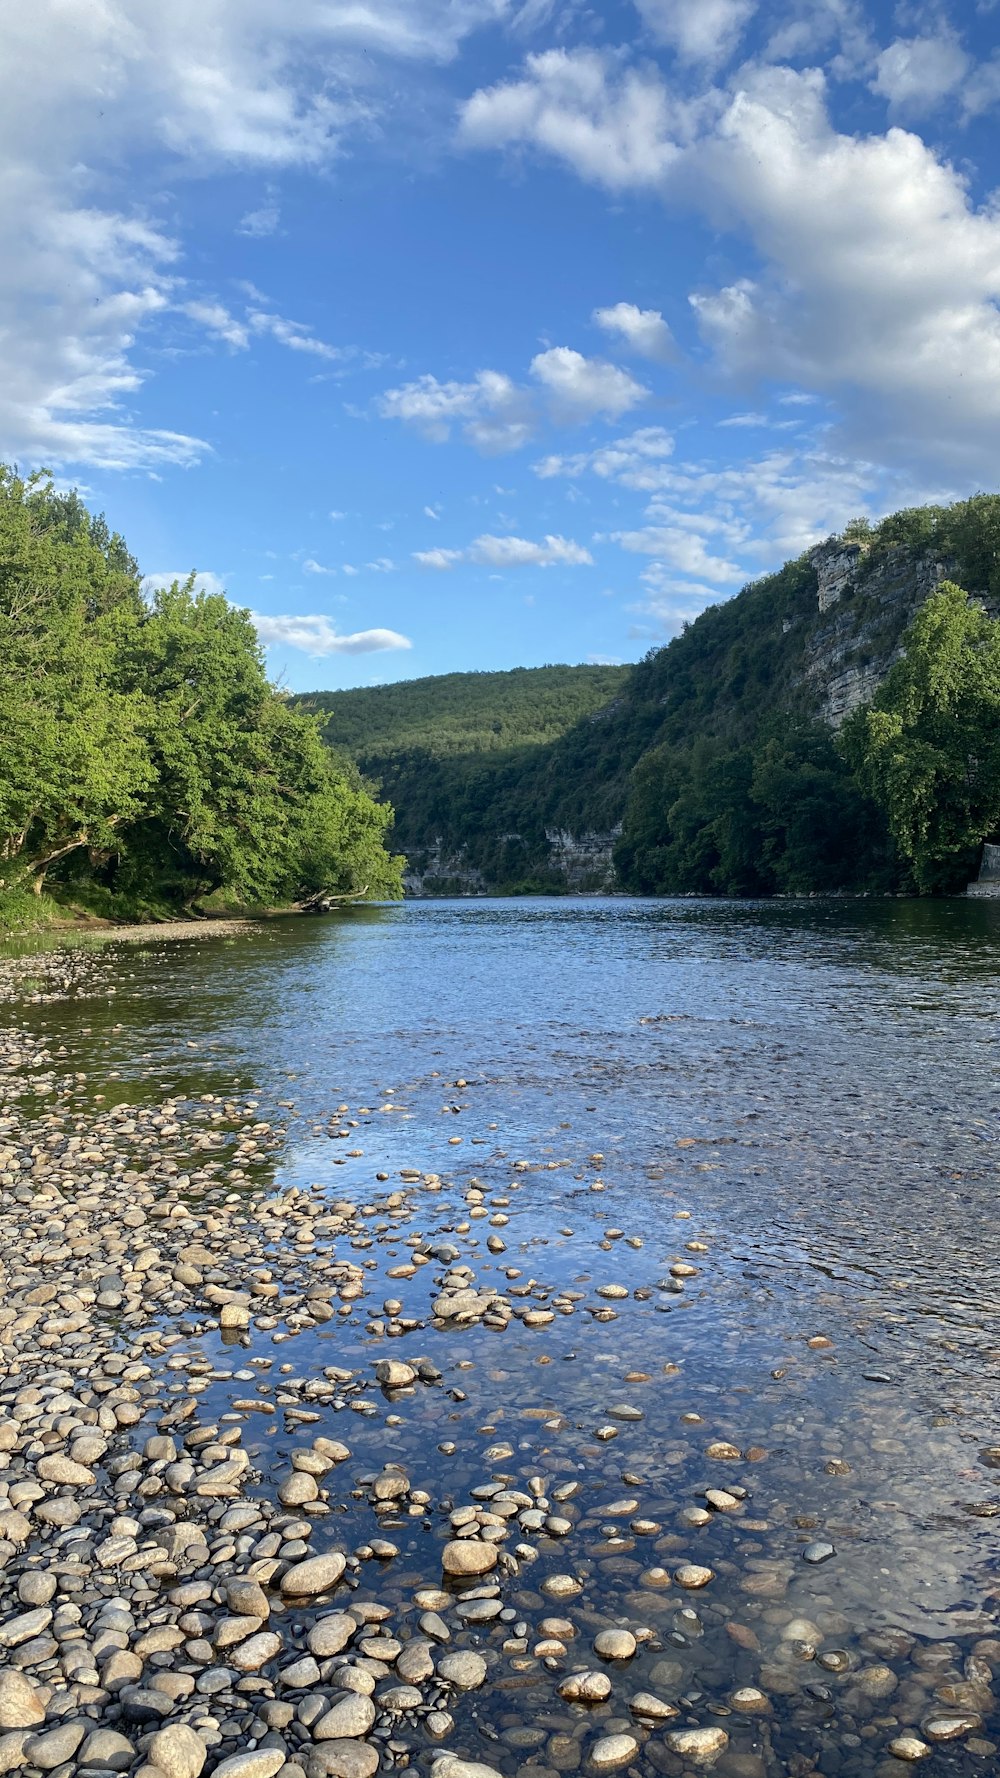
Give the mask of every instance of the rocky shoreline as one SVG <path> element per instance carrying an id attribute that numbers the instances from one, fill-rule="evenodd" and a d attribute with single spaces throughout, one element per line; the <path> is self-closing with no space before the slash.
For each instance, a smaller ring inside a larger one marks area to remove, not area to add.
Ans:
<path id="1" fill-rule="evenodd" d="M 795 1576 L 834 1564 L 836 1546 L 813 1519 L 765 1496 L 770 1451 L 688 1412 L 680 1417 L 700 1478 L 675 1488 L 668 1514 L 652 1462 L 614 1454 L 643 1423 L 642 1393 L 667 1388 L 677 1369 L 649 1338 L 647 1367 L 594 1383 L 592 1416 L 576 1425 L 553 1409 L 530 1409 L 549 1442 L 528 1448 L 487 1417 L 465 1450 L 448 1431 L 466 1396 L 462 1375 L 504 1354 L 492 1395 L 503 1397 L 550 1357 L 549 1332 L 565 1318 L 614 1337 L 617 1318 L 671 1306 L 711 1267 L 710 1243 L 691 1239 L 680 1211 L 655 1285 L 629 1277 L 642 1240 L 594 1221 L 595 1283 L 578 1287 L 535 1279 L 518 1250 L 519 1190 L 544 1161 L 510 1163 L 502 1190 L 410 1166 L 369 1176 L 362 1194 L 273 1182 L 285 1132 L 244 1092 L 99 1105 L 57 1051 L 18 1024 L 19 966 L 6 966 L 10 1018 L 0 1039 L 0 1278 L 0 1772 L 195 1778 L 362 1778 L 410 1767 L 439 1778 L 549 1778 L 561 1773 L 769 1778 L 770 1773 L 897 1773 L 936 1754 L 952 1770 L 990 1769 L 999 1639 L 925 1644 L 908 1632 L 859 1626 L 829 1602 L 808 1615 L 796 1606 Z M 46 959 L 36 999 L 87 992 L 89 958 L 69 951 Z M 340 1104 L 322 1133 L 356 1142 L 356 1118 Z M 582 1186 L 596 1210 L 602 1185 L 599 1153 Z M 336 1335 L 361 1328 L 340 1359 Z M 728 1675 L 709 1648 L 732 1651 Z"/>

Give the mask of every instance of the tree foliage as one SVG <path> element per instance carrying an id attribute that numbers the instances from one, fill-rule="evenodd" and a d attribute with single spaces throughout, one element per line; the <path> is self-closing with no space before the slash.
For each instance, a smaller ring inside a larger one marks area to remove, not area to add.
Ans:
<path id="1" fill-rule="evenodd" d="M 844 749 L 861 782 L 884 809 L 899 850 L 911 863 L 918 888 L 926 892 L 963 886 L 974 872 L 980 844 L 997 830 L 1000 820 L 1000 627 L 959 585 L 945 581 L 921 607 L 905 638 L 903 658 L 894 665 L 870 708 L 856 712 L 845 727 Z"/>
<path id="2" fill-rule="evenodd" d="M 219 594 L 198 594 L 193 579 L 144 597 L 138 568 L 123 542 L 73 494 L 59 494 L 46 477 L 23 478 L 0 467 L 0 887 L 70 880 L 79 891 L 88 883 L 137 905 L 167 900 L 187 905 L 214 891 L 243 903 L 286 902 L 319 893 L 398 895 L 401 864 L 384 849 L 390 811 L 372 800 L 356 775 L 337 766 L 320 738 L 316 720 L 298 712 L 269 682 L 251 619 Z"/>

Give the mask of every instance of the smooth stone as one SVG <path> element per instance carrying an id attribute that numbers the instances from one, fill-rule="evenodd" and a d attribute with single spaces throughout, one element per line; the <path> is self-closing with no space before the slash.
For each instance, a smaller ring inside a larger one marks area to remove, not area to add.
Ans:
<path id="1" fill-rule="evenodd" d="M 950 1716 L 943 1714 L 926 1719 L 923 1725 L 923 1732 L 931 1742 L 947 1742 L 975 1732 L 982 1724 L 978 1715 L 960 1715 Z"/>
<path id="2" fill-rule="evenodd" d="M 207 1756 L 207 1748 L 199 1736 L 188 1725 L 177 1724 L 164 1727 L 152 1736 L 148 1750 L 149 1761 L 168 1778 L 199 1778 Z"/>
<path id="3" fill-rule="evenodd" d="M 713 1763 L 728 1745 L 728 1733 L 719 1727 L 676 1730 L 666 1732 L 665 1741 L 670 1750 L 697 1763 Z"/>
<path id="4" fill-rule="evenodd" d="M 395 1360 L 381 1360 L 376 1364 L 375 1371 L 376 1380 L 383 1388 L 396 1388 L 407 1387 L 417 1381 L 417 1371 L 406 1362 Z"/>
<path id="5" fill-rule="evenodd" d="M 6 1733 L 0 1736 L 0 1774 L 5 1774 L 21 1767 L 25 1762 L 24 1746 L 30 1735 L 26 1729 Z"/>
<path id="6" fill-rule="evenodd" d="M 611 1680 L 607 1674 L 602 1672 L 584 1670 L 569 1675 L 560 1683 L 559 1690 L 560 1694 L 565 1700 L 573 1702 L 602 1702 L 610 1696 L 612 1688 Z"/>
<path id="7" fill-rule="evenodd" d="M 17 1669 L 5 1668 L 0 1670 L 0 1729 L 7 1730 L 33 1727 L 45 1720 L 45 1711 L 31 1682 Z"/>
<path id="8" fill-rule="evenodd" d="M 466 1760 L 453 1755 L 446 1754 L 435 1759 L 431 1769 L 431 1778 L 502 1778 L 496 1769 L 481 1762 Z"/>
<path id="9" fill-rule="evenodd" d="M 708 1584 L 714 1577 L 714 1571 L 709 1568 L 694 1564 L 683 1564 L 674 1571 L 674 1578 L 678 1585 L 688 1590 L 699 1590 Z"/>
<path id="10" fill-rule="evenodd" d="M 895 1758 L 911 1763 L 915 1763 L 931 1754 L 933 1748 L 913 1734 L 903 1734 L 894 1739 L 889 1745 L 888 1751 Z"/>
<path id="11" fill-rule="evenodd" d="M 215 1768 L 213 1778 L 273 1778 L 286 1762 L 285 1749 L 262 1748 L 238 1753 L 228 1758 Z"/>
<path id="12" fill-rule="evenodd" d="M 802 1559 L 809 1564 L 818 1565 L 834 1557 L 836 1553 L 835 1547 L 831 1543 L 820 1541 L 813 1541 L 802 1550 Z"/>
<path id="13" fill-rule="evenodd" d="M 342 1577 L 346 1564 L 346 1557 L 338 1551 L 331 1551 L 324 1554 L 309 1558 L 294 1565 L 282 1577 L 280 1583 L 282 1593 L 290 1597 L 308 1597 L 333 1589 Z"/>
<path id="14" fill-rule="evenodd" d="M 496 1545 L 472 1538 L 453 1541 L 446 1544 L 442 1553 L 442 1563 L 445 1573 L 459 1577 L 483 1575 L 493 1569 L 499 1560 Z"/>
<path id="15" fill-rule="evenodd" d="M 355 1740 L 335 1740 L 322 1743 L 311 1750 L 308 1761 L 308 1778 L 350 1778 L 372 1778 L 379 1765 L 379 1750 L 366 1742 Z"/>
<path id="16" fill-rule="evenodd" d="M 589 1759 L 592 1766 L 600 1771 L 610 1771 L 627 1764 L 635 1757 L 639 1750 L 639 1745 L 635 1738 L 629 1734 L 619 1733 L 601 1739 L 593 1745 L 589 1752 Z"/>
<path id="17" fill-rule="evenodd" d="M 82 1722 L 69 1720 L 46 1732 L 29 1737 L 23 1746 L 27 1762 L 43 1771 L 49 1771 L 72 1760 L 83 1740 L 89 1726 Z"/>
<path id="18" fill-rule="evenodd" d="M 374 1725 L 376 1718 L 376 1709 L 370 1697 L 357 1694 L 348 1694 L 337 1703 L 316 1723 L 312 1731 L 315 1740 L 355 1739 L 366 1736 Z"/>
<path id="19" fill-rule="evenodd" d="M 78 1768 L 82 1770 L 96 1769 L 117 1772 L 128 1772 L 135 1758 L 135 1748 L 127 1738 L 113 1730 L 99 1728 L 89 1735 L 77 1757 Z"/>
<path id="20" fill-rule="evenodd" d="M 442 1656 L 438 1664 L 437 1671 L 438 1677 L 462 1689 L 469 1690 L 476 1688 L 483 1684 L 487 1674 L 487 1665 L 482 1656 L 470 1651 L 459 1651 Z"/>
<path id="21" fill-rule="evenodd" d="M 341 1652 L 357 1631 L 358 1626 L 356 1618 L 344 1613 L 333 1613 L 316 1621 L 310 1630 L 307 1639 L 307 1646 L 312 1654 L 321 1659 L 333 1656 Z"/>
<path id="22" fill-rule="evenodd" d="M 630 1700 L 630 1709 L 636 1715 L 656 1721 L 668 1720 L 679 1713 L 677 1707 L 662 1700 L 649 1692 L 639 1692 Z"/>
<path id="23" fill-rule="evenodd" d="M 595 1637 L 593 1645 L 596 1653 L 604 1659 L 625 1660 L 632 1658 L 636 1652 L 638 1646 L 633 1633 L 623 1629 L 608 1629 L 602 1631 Z"/>
<path id="24" fill-rule="evenodd" d="M 273 1632 L 263 1631 L 251 1636 L 234 1648 L 228 1658 L 232 1666 L 241 1672 L 248 1673 L 256 1672 L 279 1654 L 283 1645 L 281 1636 Z"/>

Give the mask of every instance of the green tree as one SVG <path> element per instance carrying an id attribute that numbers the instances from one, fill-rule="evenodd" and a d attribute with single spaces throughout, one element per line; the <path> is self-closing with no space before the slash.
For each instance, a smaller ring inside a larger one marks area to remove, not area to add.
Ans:
<path id="1" fill-rule="evenodd" d="M 141 619 L 138 570 L 121 542 L 74 497 L 58 495 L 46 476 L 24 479 L 0 465 L 0 873 L 4 886 L 26 877 L 39 892 L 51 866 L 81 848 L 111 844 L 117 829 L 137 813 L 153 777 L 142 730 L 142 698 L 118 685 L 119 656 Z"/>
<path id="2" fill-rule="evenodd" d="M 944 581 L 920 608 L 905 637 L 903 658 L 894 665 L 871 705 L 855 713 L 843 730 L 843 747 L 863 786 L 882 806 L 899 849 L 911 863 L 917 887 L 924 893 L 952 889 L 967 881 L 975 869 L 978 849 L 1000 823 L 1000 626 L 957 585 Z"/>

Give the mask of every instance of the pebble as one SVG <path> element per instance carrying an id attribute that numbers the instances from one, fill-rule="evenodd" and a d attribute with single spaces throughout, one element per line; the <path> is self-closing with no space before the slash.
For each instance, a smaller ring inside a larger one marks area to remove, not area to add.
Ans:
<path id="1" fill-rule="evenodd" d="M 595 1638 L 593 1645 L 596 1653 L 604 1659 L 615 1660 L 629 1660 L 635 1655 L 638 1645 L 635 1637 L 631 1632 L 621 1629 L 602 1630 Z"/>
<path id="2" fill-rule="evenodd" d="M 476 1577 L 487 1573 L 497 1565 L 498 1553 L 496 1545 L 474 1538 L 451 1541 L 445 1545 L 442 1555 L 442 1565 L 446 1574 L 462 1577 Z"/>
<path id="3" fill-rule="evenodd" d="M 635 1758 L 639 1750 L 639 1743 L 632 1735 L 621 1733 L 601 1738 L 589 1750 L 589 1759 L 592 1766 L 598 1771 L 611 1771 L 628 1764 Z"/>
<path id="4" fill-rule="evenodd" d="M 199 1778 L 207 1757 L 207 1748 L 198 1734 L 186 1724 L 173 1724 L 157 1731 L 151 1738 L 148 1749 L 148 1759 L 167 1778 Z"/>
<path id="5" fill-rule="evenodd" d="M 292 1566 L 281 1578 L 280 1584 L 282 1592 L 289 1597 L 298 1598 L 314 1596 L 332 1590 L 342 1577 L 346 1566 L 346 1558 L 340 1552 L 332 1551 L 325 1554 L 309 1558 Z"/>

